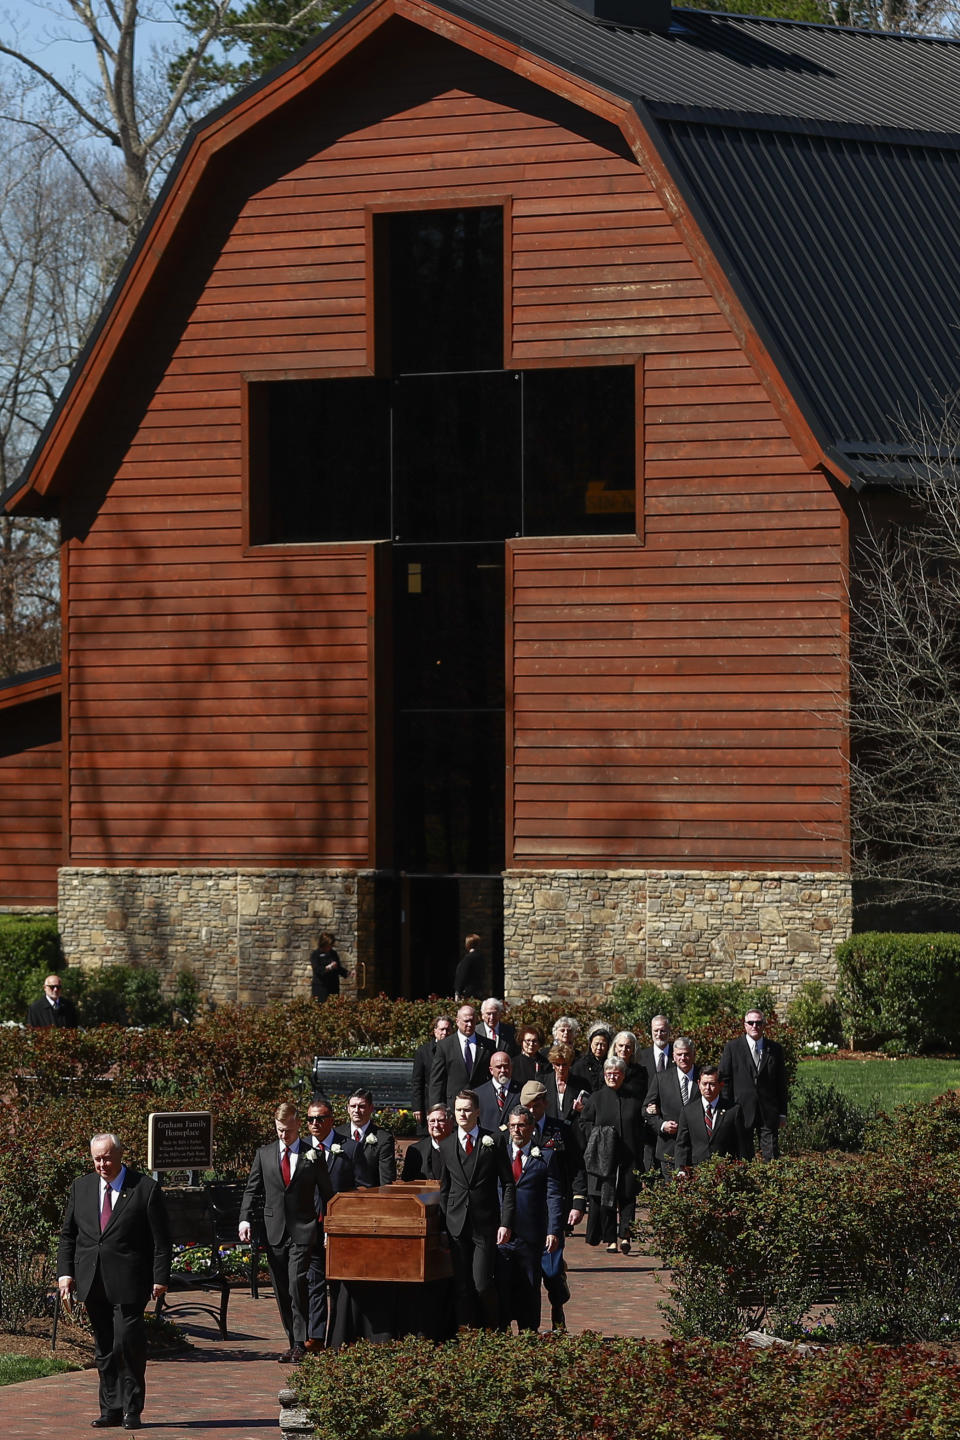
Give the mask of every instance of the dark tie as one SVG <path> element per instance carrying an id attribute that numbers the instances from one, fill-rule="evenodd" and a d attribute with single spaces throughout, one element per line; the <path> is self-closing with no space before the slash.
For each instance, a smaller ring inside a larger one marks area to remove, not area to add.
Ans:
<path id="1" fill-rule="evenodd" d="M 522 1150 L 517 1150 L 513 1162 L 513 1174 L 515 1182 L 519 1182 L 523 1171 L 523 1163 Z"/>
<path id="2" fill-rule="evenodd" d="M 468 1157 L 472 1154 L 474 1144 L 471 1136 L 467 1135 L 465 1142 L 465 1152 Z"/>
<path id="3" fill-rule="evenodd" d="M 708 1137 L 708 1138 L 712 1136 L 713 1123 L 713 1109 L 709 1105 L 705 1108 L 704 1115 L 704 1120 Z"/>
<path id="4" fill-rule="evenodd" d="M 689 1083 L 686 1074 L 681 1074 L 681 1090 L 682 1102 L 685 1106 L 689 1099 Z"/>
<path id="5" fill-rule="evenodd" d="M 473 1043 L 472 1039 L 467 1039 L 464 1046 L 464 1062 L 468 1076 L 472 1075 L 473 1063 Z"/>
<path id="6" fill-rule="evenodd" d="M 105 1190 L 100 1216 L 100 1229 L 102 1233 L 109 1223 L 112 1213 L 112 1187 L 108 1184 Z"/>
<path id="7" fill-rule="evenodd" d="M 289 1152 L 287 1147 L 283 1147 L 281 1157 L 281 1171 L 285 1186 L 289 1186 L 291 1179 L 291 1170 L 289 1156 Z"/>
<path id="8" fill-rule="evenodd" d="M 505 1102 L 505 1091 L 501 1088 L 498 1087 L 497 1092 L 497 1100 L 499 1108 L 502 1112 Z"/>

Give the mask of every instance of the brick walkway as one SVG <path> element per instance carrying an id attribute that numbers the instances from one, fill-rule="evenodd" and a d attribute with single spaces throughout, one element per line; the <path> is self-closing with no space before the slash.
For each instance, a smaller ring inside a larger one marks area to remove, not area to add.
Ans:
<path id="1" fill-rule="evenodd" d="M 279 1433 L 277 1393 L 291 1371 L 276 1364 L 275 1356 L 284 1345 L 272 1291 L 267 1287 L 258 1302 L 236 1291 L 231 1297 L 228 1321 L 230 1339 L 221 1342 L 214 1323 L 202 1311 L 182 1322 L 196 1348 L 180 1356 L 150 1362 L 147 1374 L 147 1403 L 142 1430 L 162 1431 L 166 1440 L 264 1440 Z M 642 1256 L 607 1255 L 605 1249 L 588 1250 L 580 1234 L 568 1241 L 567 1253 L 572 1299 L 565 1312 L 571 1332 L 593 1329 L 608 1335 L 659 1337 L 666 1333 L 656 1302 L 663 1292 L 655 1281 L 656 1263 Z M 0 1440 L 77 1440 L 91 1435 L 90 1422 L 98 1413 L 96 1373 L 91 1369 L 0 1388 Z"/>

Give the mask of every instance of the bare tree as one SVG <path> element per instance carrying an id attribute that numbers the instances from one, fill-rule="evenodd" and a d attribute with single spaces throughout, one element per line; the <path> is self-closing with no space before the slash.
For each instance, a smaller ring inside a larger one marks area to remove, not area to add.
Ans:
<path id="1" fill-rule="evenodd" d="M 58 149 L 35 132 L 0 125 L 0 492 L 16 483 L 112 282 L 119 259 L 115 224 L 101 212 Z M 56 525 L 36 519 L 0 516 L 0 675 L 6 676 L 56 660 L 60 638 Z M 105 191 L 120 184 L 102 161 L 98 182 Z"/>
<path id="2" fill-rule="evenodd" d="M 850 767 L 854 874 L 886 900 L 944 906 L 960 903 L 960 396 L 946 404 L 942 420 L 919 419 L 904 438 L 903 476 L 879 502 L 866 501 L 864 522 L 853 546 L 851 613 Z"/>

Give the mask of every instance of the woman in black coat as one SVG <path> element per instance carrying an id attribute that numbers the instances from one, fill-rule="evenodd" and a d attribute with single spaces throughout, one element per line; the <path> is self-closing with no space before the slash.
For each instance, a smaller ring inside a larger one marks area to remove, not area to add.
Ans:
<path id="1" fill-rule="evenodd" d="M 331 995 L 339 994 L 341 977 L 347 978 L 348 973 L 341 963 L 334 946 L 334 936 L 328 932 L 323 932 L 319 935 L 317 948 L 309 955 L 312 972 L 312 982 L 311 991 L 313 999 L 318 1003 L 322 1003 Z"/>
<path id="2" fill-rule="evenodd" d="M 586 1100 L 580 1115 L 580 1127 L 585 1140 L 583 1161 L 587 1179 L 588 1209 L 586 1244 L 595 1246 L 605 1242 L 608 1253 L 629 1254 L 631 1247 L 630 1235 L 634 1220 L 639 1183 L 635 1171 L 642 1166 L 645 1129 L 642 1102 L 623 1093 L 626 1066 L 622 1060 L 611 1058 L 604 1063 L 604 1086 Z"/>
<path id="3" fill-rule="evenodd" d="M 608 1053 L 613 1036 L 612 1028 L 603 1022 L 597 1022 L 590 1027 L 587 1036 L 587 1049 L 571 1066 L 570 1075 L 571 1081 L 589 1092 L 594 1092 L 603 1086 L 603 1065 Z"/>

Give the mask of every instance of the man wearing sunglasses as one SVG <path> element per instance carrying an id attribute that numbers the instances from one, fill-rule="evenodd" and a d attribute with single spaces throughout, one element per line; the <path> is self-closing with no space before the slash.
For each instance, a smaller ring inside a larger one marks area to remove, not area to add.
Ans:
<path id="1" fill-rule="evenodd" d="M 72 1001 L 63 996 L 61 979 L 58 975 L 48 975 L 44 982 L 44 993 L 28 1007 L 26 1025 L 38 1028 L 53 1026 L 60 1028 L 73 1028 L 77 1026 L 77 1011 Z"/>
<path id="2" fill-rule="evenodd" d="M 765 1018 L 763 1012 L 751 1008 L 744 1017 L 744 1035 L 726 1043 L 719 1067 L 725 1105 L 739 1104 L 747 1133 L 756 1136 L 757 1146 L 764 1161 L 779 1156 L 778 1132 L 787 1120 L 787 1086 L 783 1046 L 765 1037 Z"/>

